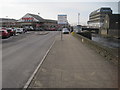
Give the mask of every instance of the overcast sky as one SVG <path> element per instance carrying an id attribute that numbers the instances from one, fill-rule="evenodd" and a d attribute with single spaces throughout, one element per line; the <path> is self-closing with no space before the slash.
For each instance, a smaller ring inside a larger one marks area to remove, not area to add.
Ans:
<path id="1" fill-rule="evenodd" d="M 120 0 L 57 0 L 59 1 L 53 0 L 49 0 L 49 3 L 48 0 L 44 0 L 42 3 L 43 0 L 0 0 L 0 18 L 6 18 L 7 15 L 9 19 L 10 18 L 19 19 L 23 16 L 28 13 L 36 14 L 40 13 L 40 16 L 46 19 L 53 19 L 57 20 L 57 15 L 60 14 L 67 14 L 69 23 L 73 24 L 77 24 L 78 18 L 78 13 L 80 13 L 80 23 L 82 24 L 86 24 L 89 19 L 89 14 L 93 11 L 101 7 L 111 7 L 111 8 L 113 11 L 113 13 L 118 13 L 118 1 Z"/>

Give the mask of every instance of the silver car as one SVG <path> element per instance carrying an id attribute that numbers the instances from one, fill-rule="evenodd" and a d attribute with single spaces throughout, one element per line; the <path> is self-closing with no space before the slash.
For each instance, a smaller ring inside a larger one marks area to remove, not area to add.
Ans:
<path id="1" fill-rule="evenodd" d="M 69 34 L 70 30 L 69 32 L 68 28 L 63 28 L 62 31 L 63 34 Z"/>
<path id="2" fill-rule="evenodd" d="M 16 33 L 22 34 L 24 32 L 23 28 L 15 28 Z"/>

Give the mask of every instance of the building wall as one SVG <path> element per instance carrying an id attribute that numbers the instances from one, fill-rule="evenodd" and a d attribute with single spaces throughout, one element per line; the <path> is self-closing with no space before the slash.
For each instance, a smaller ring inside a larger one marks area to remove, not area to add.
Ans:
<path id="1" fill-rule="evenodd" d="M 13 19 L 1 18 L 0 19 L 0 25 L 3 27 L 15 27 L 17 23 L 16 24 L 17 20 Z"/>
<path id="2" fill-rule="evenodd" d="M 103 26 L 101 29 L 102 32 L 101 34 L 113 37 L 120 38 L 119 32 L 120 30 L 120 15 L 117 15 L 114 14 L 110 15 L 106 15 Z M 104 32 L 105 32 L 107 33 L 102 33 Z"/>
<path id="3" fill-rule="evenodd" d="M 44 23 L 44 27 L 46 30 L 49 29 L 56 29 L 58 25 L 57 22 L 58 21 L 52 21 L 51 19 L 51 22 L 46 20 Z"/>
<path id="4" fill-rule="evenodd" d="M 109 22 L 109 16 L 107 14 L 104 19 L 103 26 L 101 28 L 101 34 L 104 35 L 108 35 L 109 24 L 110 20 Z"/>

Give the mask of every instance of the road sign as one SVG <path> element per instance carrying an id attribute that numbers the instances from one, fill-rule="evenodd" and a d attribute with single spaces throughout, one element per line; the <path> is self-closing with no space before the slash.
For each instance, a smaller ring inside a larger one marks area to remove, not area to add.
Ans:
<path id="1" fill-rule="evenodd" d="M 58 24 L 67 24 L 67 15 L 65 15 L 61 14 L 63 15 L 58 15 Z"/>

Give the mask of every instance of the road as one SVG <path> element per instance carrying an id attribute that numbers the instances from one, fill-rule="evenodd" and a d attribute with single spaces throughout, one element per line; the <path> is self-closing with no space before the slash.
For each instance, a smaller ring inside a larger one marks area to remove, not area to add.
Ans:
<path id="1" fill-rule="evenodd" d="M 59 33 L 57 32 L 50 32 L 46 35 L 37 35 L 39 34 L 35 32 L 31 32 L 31 33 L 19 35 L 20 36 L 15 36 L 5 40 L 3 40 L 2 47 L 2 80 L 2 87 L 5 88 L 22 88 L 30 77 L 42 59 L 46 52 L 49 48 L 53 42 L 55 38 L 55 36 Z"/>

